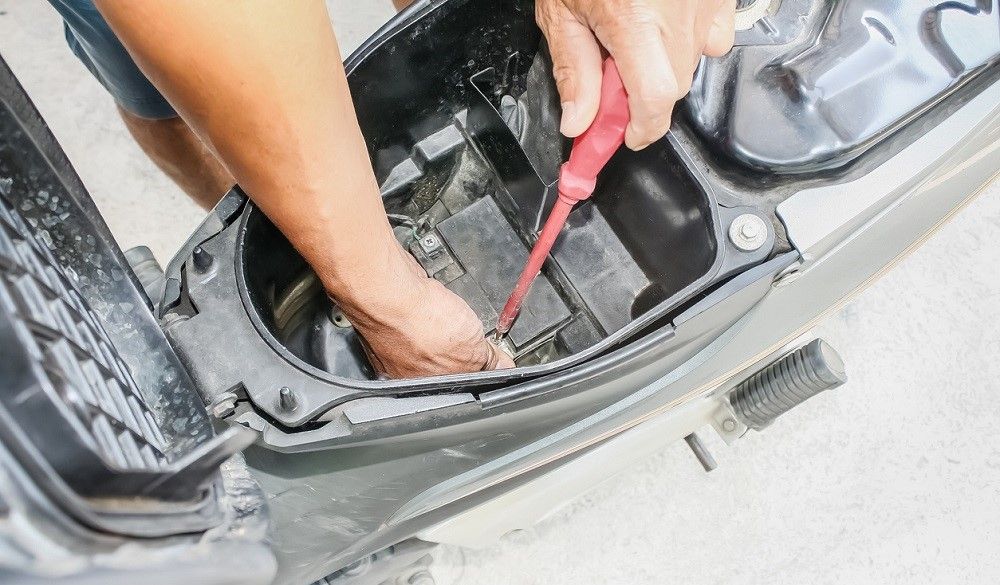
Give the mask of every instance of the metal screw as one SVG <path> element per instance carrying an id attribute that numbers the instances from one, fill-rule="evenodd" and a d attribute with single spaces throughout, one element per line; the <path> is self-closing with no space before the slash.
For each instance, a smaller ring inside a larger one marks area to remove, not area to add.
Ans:
<path id="1" fill-rule="evenodd" d="M 429 254 L 436 251 L 441 248 L 441 243 L 438 237 L 433 234 L 426 234 L 419 239 L 419 245 L 424 252 Z"/>
<path id="2" fill-rule="evenodd" d="M 722 423 L 722 427 L 725 432 L 734 432 L 737 427 L 736 421 L 731 418 L 726 418 Z"/>
<path id="3" fill-rule="evenodd" d="M 297 399 L 294 393 L 288 386 L 281 388 L 279 392 L 279 407 L 285 411 L 291 411 L 295 409 L 297 405 Z"/>
<path id="4" fill-rule="evenodd" d="M 768 229 L 766 224 L 763 219 L 756 215 L 752 214 L 742 214 L 735 219 L 730 225 L 728 234 L 731 241 L 738 249 L 746 252 L 750 252 L 758 250 L 766 243 L 768 236 Z"/>

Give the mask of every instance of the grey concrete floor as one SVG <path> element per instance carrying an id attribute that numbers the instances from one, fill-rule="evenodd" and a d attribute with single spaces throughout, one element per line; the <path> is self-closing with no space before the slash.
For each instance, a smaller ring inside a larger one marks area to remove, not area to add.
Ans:
<path id="1" fill-rule="evenodd" d="M 714 584 L 743 583 L 996 583 L 1000 578 L 1000 275 L 1000 185 L 995 183 L 918 251 L 816 330 L 844 354 L 852 380 L 843 388 L 811 401 L 766 431 L 726 448 L 711 433 L 703 433 L 721 465 L 714 473 L 703 474 L 683 443 L 666 446 L 658 455 L 601 486 L 531 529 L 481 551 L 445 549 L 436 570 L 441 582 L 474 585 L 556 583 Z M 57 17 L 43 0 L 0 0 L 0 52 L 19 76 L 67 152 L 123 247 L 146 243 L 165 262 L 202 215 L 144 156 L 126 134 L 108 97 L 65 48 Z M 344 52 L 354 47 L 392 13 L 388 1 L 329 1 Z"/>

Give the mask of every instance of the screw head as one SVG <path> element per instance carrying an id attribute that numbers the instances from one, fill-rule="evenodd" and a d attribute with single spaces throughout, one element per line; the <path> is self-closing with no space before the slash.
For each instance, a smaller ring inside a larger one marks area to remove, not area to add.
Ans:
<path id="1" fill-rule="evenodd" d="M 722 427 L 725 432 L 732 432 L 736 430 L 736 421 L 731 418 L 726 418 L 722 423 Z"/>
<path id="2" fill-rule="evenodd" d="M 755 222 L 748 222 L 741 227 L 740 233 L 744 238 L 749 239 L 753 239 L 758 237 L 760 233 L 760 225 Z"/>
<path id="3" fill-rule="evenodd" d="M 729 228 L 728 233 L 731 242 L 740 250 L 746 252 L 752 252 L 758 250 L 766 243 L 769 231 L 767 225 L 763 219 L 756 215 L 752 214 L 742 214 L 733 220 Z"/>
<path id="4" fill-rule="evenodd" d="M 434 234 L 426 234 L 419 239 L 419 245 L 424 252 L 429 254 L 438 250 L 441 246 L 441 240 Z"/>

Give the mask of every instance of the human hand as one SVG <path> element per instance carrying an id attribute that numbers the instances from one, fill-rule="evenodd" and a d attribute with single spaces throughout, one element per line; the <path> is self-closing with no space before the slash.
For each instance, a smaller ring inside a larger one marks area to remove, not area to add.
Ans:
<path id="1" fill-rule="evenodd" d="M 396 284 L 393 298 L 387 303 L 379 303 L 370 298 L 364 303 L 342 303 L 341 308 L 365 342 L 367 352 L 372 364 L 380 374 L 393 378 L 405 378 L 480 371 L 514 367 L 513 359 L 486 339 L 480 320 L 464 300 L 427 275 L 415 260 L 400 247 L 396 246 L 399 262 L 391 262 L 396 272 L 392 278 Z"/>
<path id="2" fill-rule="evenodd" d="M 602 77 L 602 47 L 614 58 L 628 94 L 631 120 L 625 135 L 626 146 L 634 150 L 642 149 L 663 136 L 669 129 L 674 104 L 689 91 L 697 64 L 702 56 L 723 56 L 733 47 L 734 35 L 735 0 L 536 0 L 536 19 L 547 39 L 553 62 L 553 70 L 563 108 L 560 132 L 569 137 L 579 136 L 592 124 L 599 106 Z"/>

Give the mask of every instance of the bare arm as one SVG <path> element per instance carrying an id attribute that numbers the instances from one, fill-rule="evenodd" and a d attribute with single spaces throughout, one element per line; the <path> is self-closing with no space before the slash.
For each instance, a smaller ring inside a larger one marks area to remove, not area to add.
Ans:
<path id="1" fill-rule="evenodd" d="M 244 189 L 304 256 L 374 350 L 376 364 L 393 376 L 409 376 L 478 369 L 497 360 L 474 314 L 461 300 L 421 273 L 393 239 L 354 110 L 336 41 L 323 0 L 276 2 L 265 0 L 146 0 L 140 2 L 97 0 L 98 7 L 146 75 L 223 162 Z"/>
<path id="2" fill-rule="evenodd" d="M 337 289 L 343 273 L 359 274 L 371 270 L 371 265 L 393 262 L 391 231 L 384 214 L 361 133 L 357 125 L 338 50 L 323 3 L 317 0 L 289 2 L 249 1 L 144 1 L 100 0 L 97 5 L 151 80 L 231 171 L 239 183 L 285 234 L 294 237 L 294 244 L 315 268 L 328 268 L 324 274 L 327 286 Z M 383 262 L 358 262 L 375 253 Z"/>

